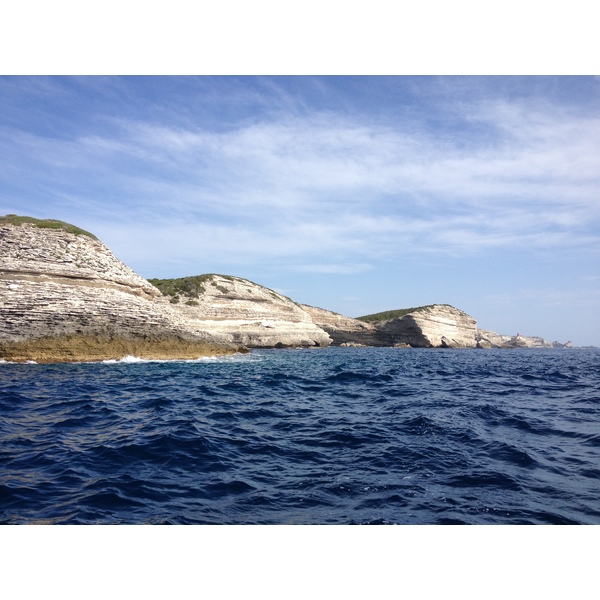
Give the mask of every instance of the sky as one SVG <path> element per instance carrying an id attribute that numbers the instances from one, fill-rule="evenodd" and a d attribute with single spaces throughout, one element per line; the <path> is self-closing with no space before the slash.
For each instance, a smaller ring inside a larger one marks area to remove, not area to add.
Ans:
<path id="1" fill-rule="evenodd" d="M 600 77 L 586 76 L 225 76 L 2 76 L 0 84 L 0 213 L 59 219 L 77 225 L 97 235 L 117 257 L 145 278 L 168 278 L 210 273 L 233 274 L 272 288 L 294 300 L 354 317 L 385 310 L 447 302 L 476 318 L 479 327 L 511 335 L 539 335 L 548 340 L 600 347 Z"/>

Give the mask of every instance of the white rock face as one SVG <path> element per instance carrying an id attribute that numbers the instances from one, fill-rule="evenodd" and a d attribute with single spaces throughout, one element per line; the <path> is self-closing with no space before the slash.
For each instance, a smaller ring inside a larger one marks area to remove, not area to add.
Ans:
<path id="1" fill-rule="evenodd" d="M 448 305 L 433 305 L 391 320 L 374 323 L 367 323 L 318 308 L 303 306 L 317 324 L 330 334 L 335 345 L 395 346 L 400 347 L 440 347 L 473 348 L 477 346 L 477 334 L 476 321 L 464 312 Z"/>
<path id="2" fill-rule="evenodd" d="M 75 235 L 60 229 L 43 229 L 31 224 L 14 225 L 0 222 L 0 357 L 9 360 L 35 360 L 39 362 L 54 362 L 68 360 L 99 360 L 124 357 L 128 354 L 150 358 L 193 358 L 206 355 L 235 352 L 239 348 L 229 343 L 226 337 L 193 326 L 177 311 L 163 302 L 159 291 L 117 259 L 101 242 L 85 235 Z"/>
<path id="3" fill-rule="evenodd" d="M 572 347 L 572 343 L 568 342 L 564 344 L 556 341 L 550 342 L 539 336 L 524 336 L 519 334 L 512 336 L 499 334 L 493 331 L 480 329 L 478 332 L 478 347 L 485 348 L 553 348 Z"/>
<path id="4" fill-rule="evenodd" d="M 448 304 L 423 307 L 401 317 L 377 323 L 368 323 L 319 308 L 298 304 L 274 291 L 241 278 L 219 275 L 199 276 L 194 290 L 168 297 L 117 259 L 104 244 L 92 237 L 70 233 L 62 229 L 44 229 L 30 223 L 14 225 L 0 217 L 0 360 L 32 360 L 48 362 L 121 358 L 129 354 L 149 358 L 193 358 L 263 347 L 324 347 L 330 344 L 349 346 L 445 347 L 455 348 L 564 347 L 572 344 L 547 343 L 543 338 L 520 336 L 501 336 L 492 331 L 478 330 L 475 319 Z"/>
<path id="5" fill-rule="evenodd" d="M 308 313 L 290 299 L 269 289 L 244 279 L 235 277 L 216 275 L 204 275 L 203 288 L 197 296 L 180 294 L 178 303 L 173 306 L 193 327 L 225 336 L 233 343 L 245 345 L 250 348 L 269 347 L 327 347 L 331 342 L 331 338 L 323 329 L 315 324 Z"/>
<path id="6" fill-rule="evenodd" d="M 244 350 L 248 347 L 324 347 L 331 343 L 330 337 L 293 301 L 273 291 L 243 279 L 225 276 L 211 276 L 206 279 L 203 292 L 194 298 L 182 296 L 176 304 L 115 257 L 105 245 L 92 237 L 70 233 L 62 229 L 45 229 L 30 223 L 16 225 L 0 221 L 0 357 L 17 360 L 57 361 L 62 360 L 97 360 L 134 354 L 154 358 L 191 358 L 201 355 Z"/>
<path id="7" fill-rule="evenodd" d="M 423 308 L 399 318 L 386 321 L 378 326 L 378 331 L 394 344 L 406 344 L 415 347 L 477 348 L 477 331 L 476 320 L 462 311 L 451 306 L 442 304 Z"/>
<path id="8" fill-rule="evenodd" d="M 79 285 L 86 285 L 91 287 L 116 289 L 143 297 L 154 298 L 160 294 L 152 285 L 116 258 L 110 250 L 100 241 L 85 235 L 75 235 L 60 229 L 44 229 L 28 223 L 20 225 L 0 224 L 0 278 L 5 279 L 11 278 L 16 281 L 28 281 L 66 283 L 75 281 Z"/>

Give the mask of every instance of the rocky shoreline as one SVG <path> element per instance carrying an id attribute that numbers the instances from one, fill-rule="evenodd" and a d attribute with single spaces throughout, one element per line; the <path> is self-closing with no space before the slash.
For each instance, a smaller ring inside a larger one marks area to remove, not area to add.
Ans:
<path id="1" fill-rule="evenodd" d="M 252 348 L 325 347 L 329 345 L 462 348 L 563 347 L 556 342 L 549 343 L 541 338 L 504 336 L 477 328 L 475 319 L 455 308 L 444 304 L 421 307 L 399 317 L 368 322 L 307 305 L 301 305 L 272 290 L 238 277 L 212 274 L 174 280 L 145 280 L 116 258 L 106 246 L 91 234 L 66 223 L 6 215 L 0 221 L 0 361 L 70 362 L 120 359 L 129 355 L 151 359 L 188 359 L 247 351 Z"/>

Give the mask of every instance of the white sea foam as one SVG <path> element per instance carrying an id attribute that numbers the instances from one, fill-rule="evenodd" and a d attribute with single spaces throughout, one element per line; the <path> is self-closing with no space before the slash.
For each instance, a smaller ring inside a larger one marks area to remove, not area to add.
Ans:
<path id="1" fill-rule="evenodd" d="M 236 354 L 220 356 L 211 356 L 199 357 L 195 359 L 146 359 L 130 355 L 126 356 L 121 359 L 108 359 L 99 362 L 106 365 L 119 364 L 159 363 L 208 363 L 239 362 L 260 361 L 263 359 L 257 354 L 248 354 L 236 353 Z M 0 364 L 39 364 L 32 360 L 24 362 L 19 362 L 9 361 L 0 358 Z M 79 361 L 71 364 L 97 364 L 96 361 Z"/>
<path id="2" fill-rule="evenodd" d="M 257 357 L 250 358 L 249 354 L 236 353 L 232 355 L 218 356 L 211 356 L 199 357 L 195 359 L 145 359 L 130 355 L 126 356 L 121 359 L 110 359 L 102 361 L 103 364 L 127 364 L 150 363 L 198 363 L 211 362 L 215 363 L 224 362 L 237 362 L 241 360 L 246 361 L 250 359 L 257 360 Z"/>
<path id="3" fill-rule="evenodd" d="M 31 360 L 22 362 L 12 361 L 7 361 L 4 359 L 0 359 L 0 364 L 33 364 L 37 365 L 38 363 L 35 361 Z"/>
<path id="4" fill-rule="evenodd" d="M 162 361 L 145 359 L 131 355 L 127 355 L 121 359 L 109 359 L 101 361 L 104 364 L 135 364 L 140 363 L 161 362 L 165 362 L 167 361 Z"/>

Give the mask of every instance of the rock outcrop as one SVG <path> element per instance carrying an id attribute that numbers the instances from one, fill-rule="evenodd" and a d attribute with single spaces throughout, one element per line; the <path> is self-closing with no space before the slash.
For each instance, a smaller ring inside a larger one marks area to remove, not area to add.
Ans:
<path id="1" fill-rule="evenodd" d="M 571 343 L 548 342 L 540 337 L 518 335 L 514 336 L 500 335 L 493 331 L 478 329 L 476 320 L 464 312 L 446 304 L 437 304 L 417 308 L 385 312 L 354 319 L 324 309 L 301 305 L 311 316 L 316 323 L 330 334 L 334 346 L 367 346 L 437 348 L 557 348 L 572 347 Z"/>
<path id="2" fill-rule="evenodd" d="M 493 331 L 479 329 L 477 339 L 477 347 L 482 348 L 565 348 L 572 347 L 572 342 L 561 343 L 556 341 L 550 342 L 541 337 L 535 336 L 523 336 L 519 334 L 514 336 L 502 335 Z"/>
<path id="3" fill-rule="evenodd" d="M 477 329 L 475 319 L 452 306 L 440 304 L 417 308 L 400 317 L 367 322 L 357 319 L 353 319 L 321 309 L 307 306 L 302 307 L 312 316 L 316 323 L 330 334 L 335 345 L 351 345 L 413 347 L 473 348 L 477 346 Z"/>
<path id="4" fill-rule="evenodd" d="M 476 341 L 477 333 L 476 320 L 464 312 L 449 305 L 443 304 L 438 304 L 422 308 L 398 318 L 382 322 L 377 327 L 378 332 L 381 337 L 389 341 L 391 345 L 405 344 L 414 347 L 455 348 L 474 348 L 478 345 Z"/>
<path id="5" fill-rule="evenodd" d="M 386 341 L 381 339 L 375 326 L 371 324 L 330 311 L 320 308 L 307 305 L 301 305 L 302 309 L 309 314 L 313 321 L 321 328 L 328 333 L 332 340 L 332 344 L 338 346 L 381 346 L 388 345 Z"/>
<path id="6" fill-rule="evenodd" d="M 72 226 L 55 221 L 18 222 L 24 219 L 8 216 L 0 219 L 0 358 L 5 360 L 47 362 L 118 359 L 128 355 L 157 359 L 173 358 L 182 359 L 230 353 L 244 349 L 216 333 L 193 327 L 180 313 L 164 302 L 159 291 L 116 258 L 108 248 L 93 236 L 84 232 L 79 234 L 68 231 Z"/>
<path id="7" fill-rule="evenodd" d="M 175 280 L 150 280 L 168 295 L 173 306 L 192 327 L 227 337 L 231 342 L 253 348 L 322 347 L 330 345 L 331 339 L 323 329 L 314 323 L 311 317 L 302 307 L 283 295 L 245 279 L 224 275 L 209 274 Z"/>

